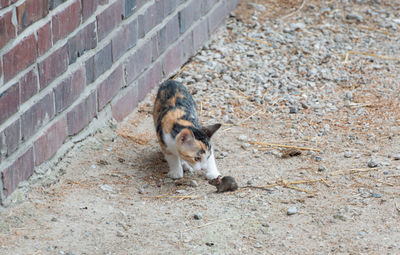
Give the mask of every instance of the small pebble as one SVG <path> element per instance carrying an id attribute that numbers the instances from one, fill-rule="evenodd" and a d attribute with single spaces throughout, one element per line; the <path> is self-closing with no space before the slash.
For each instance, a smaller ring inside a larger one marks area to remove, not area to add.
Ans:
<path id="1" fill-rule="evenodd" d="M 53 222 L 57 222 L 59 220 L 57 218 L 53 217 L 52 217 L 51 221 Z"/>
<path id="2" fill-rule="evenodd" d="M 371 196 L 375 198 L 382 198 L 382 195 L 378 193 L 372 193 Z"/>
<path id="3" fill-rule="evenodd" d="M 144 194 L 144 189 L 143 188 L 139 188 L 138 191 L 139 194 Z"/>
<path id="4" fill-rule="evenodd" d="M 181 194 L 186 193 L 186 190 L 176 190 L 176 193 Z"/>
<path id="5" fill-rule="evenodd" d="M 394 160 L 400 160 L 400 153 L 395 155 L 394 156 Z"/>
<path id="6" fill-rule="evenodd" d="M 371 158 L 367 163 L 368 167 L 373 168 L 377 167 L 379 164 L 376 160 L 377 159 Z"/>
<path id="7" fill-rule="evenodd" d="M 193 180 L 190 182 L 190 186 L 193 187 L 198 187 L 198 183 L 194 180 Z"/>
<path id="8" fill-rule="evenodd" d="M 361 15 L 354 13 L 349 13 L 351 14 L 347 14 L 346 17 L 347 20 L 355 20 L 359 22 L 363 21 L 363 17 Z"/>
<path id="9" fill-rule="evenodd" d="M 319 166 L 318 170 L 319 172 L 323 172 L 326 171 L 326 167 L 324 166 Z"/>
<path id="10" fill-rule="evenodd" d="M 262 248 L 262 245 L 259 243 L 255 243 L 254 246 L 254 248 Z"/>
<path id="11" fill-rule="evenodd" d="M 298 112 L 298 110 L 297 106 L 293 106 L 289 107 L 289 112 L 290 114 L 294 114 Z"/>
<path id="12" fill-rule="evenodd" d="M 118 230 L 116 235 L 119 237 L 124 237 L 125 236 L 123 232 L 119 231 Z"/>
<path id="13" fill-rule="evenodd" d="M 344 153 L 344 157 L 347 158 L 351 158 L 352 156 L 352 152 L 350 151 L 345 151 Z"/>
<path id="14" fill-rule="evenodd" d="M 315 161 L 319 162 L 323 160 L 322 159 L 320 156 L 316 156 L 315 159 Z"/>
<path id="15" fill-rule="evenodd" d="M 239 141 L 246 141 L 247 140 L 247 136 L 242 134 L 242 136 L 241 134 L 238 138 Z"/>
<path id="16" fill-rule="evenodd" d="M 197 220 L 201 220 L 203 218 L 202 213 L 200 213 L 200 212 L 195 214 L 194 213 L 193 218 Z"/>
<path id="17" fill-rule="evenodd" d="M 287 211 L 287 215 L 292 215 L 297 213 L 297 208 L 295 207 L 290 207 Z"/>

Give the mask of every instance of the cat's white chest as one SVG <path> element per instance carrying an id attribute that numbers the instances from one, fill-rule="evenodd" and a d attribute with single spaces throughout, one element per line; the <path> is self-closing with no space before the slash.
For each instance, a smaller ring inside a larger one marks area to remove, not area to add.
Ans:
<path id="1" fill-rule="evenodd" d="M 174 155 L 178 155 L 178 151 L 176 141 L 171 135 L 172 134 L 165 134 L 163 131 L 163 141 L 164 141 L 168 151 L 174 154 Z"/>

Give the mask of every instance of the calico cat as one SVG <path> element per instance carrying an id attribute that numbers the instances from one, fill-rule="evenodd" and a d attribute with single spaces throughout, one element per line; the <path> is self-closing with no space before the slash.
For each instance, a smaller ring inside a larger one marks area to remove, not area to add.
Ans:
<path id="1" fill-rule="evenodd" d="M 210 139 L 215 132 L 220 128 L 221 124 L 217 124 L 205 127 L 199 125 L 196 110 L 196 106 L 192 97 L 183 84 L 172 80 L 168 80 L 161 85 L 158 91 L 154 106 L 153 118 L 159 143 L 169 166 L 169 171 L 168 176 L 173 179 L 183 178 L 183 168 L 191 168 L 196 171 L 201 169 L 206 171 L 206 175 L 207 179 L 214 179 L 221 175 L 217 168 Z"/>

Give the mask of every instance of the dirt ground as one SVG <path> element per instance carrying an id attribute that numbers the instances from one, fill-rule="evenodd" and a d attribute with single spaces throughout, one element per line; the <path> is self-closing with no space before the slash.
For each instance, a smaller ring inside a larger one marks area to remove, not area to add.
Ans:
<path id="1" fill-rule="evenodd" d="M 187 85 L 198 104 L 201 123 L 224 123 L 213 139 L 218 168 L 222 174 L 234 176 L 240 186 L 257 186 L 265 189 L 242 188 L 234 192 L 217 194 L 215 188 L 207 183 L 202 172 L 186 173 L 183 179 L 174 181 L 165 177 L 168 170 L 155 136 L 151 115 L 154 92 L 122 123 L 109 125 L 75 145 L 46 175 L 34 177 L 14 194 L 17 201 L 6 208 L 0 208 L 0 254 L 291 254 L 400 254 L 400 168 L 399 63 L 388 59 L 379 59 L 381 64 L 395 65 L 390 69 L 381 69 L 368 75 L 369 81 L 362 85 L 350 80 L 354 98 L 351 103 L 336 99 L 336 95 L 343 95 L 350 87 L 342 85 L 333 88 L 332 93 L 324 94 L 322 85 L 317 85 L 321 103 L 337 109 L 321 117 L 319 109 L 307 106 L 292 114 L 289 106 L 282 101 L 262 102 L 253 99 L 250 94 L 233 86 L 219 87 L 210 82 L 203 89 L 194 82 Z M 234 20 L 252 26 L 254 9 L 248 7 L 247 2 L 263 3 L 267 8 L 257 22 L 289 15 L 294 17 L 310 10 L 321 10 L 318 2 L 312 1 L 317 8 L 308 7 L 309 1 L 243 1 L 228 25 Z M 177 76 L 183 81 L 202 72 L 205 64 L 194 57 Z M 228 42 L 236 37 L 224 28 L 212 40 Z M 392 31 L 384 43 L 397 42 Z M 286 147 L 302 154 L 290 157 Z M 390 1 L 384 1 L 380 7 L 390 9 Z M 269 106 L 282 110 L 277 112 L 264 110 Z M 350 61 L 369 61 L 369 59 L 353 60 L 352 55 Z M 221 94 L 225 99 L 213 100 Z"/>

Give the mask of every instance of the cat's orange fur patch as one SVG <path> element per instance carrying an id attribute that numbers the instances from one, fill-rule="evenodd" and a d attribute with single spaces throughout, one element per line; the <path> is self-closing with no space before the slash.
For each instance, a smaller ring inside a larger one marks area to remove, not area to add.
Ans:
<path id="1" fill-rule="evenodd" d="M 163 126 L 163 131 L 168 134 L 169 133 L 171 132 L 173 128 L 176 121 L 185 115 L 185 113 L 183 110 L 179 109 L 175 109 L 166 113 L 161 122 L 162 128 Z"/>

